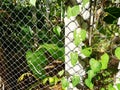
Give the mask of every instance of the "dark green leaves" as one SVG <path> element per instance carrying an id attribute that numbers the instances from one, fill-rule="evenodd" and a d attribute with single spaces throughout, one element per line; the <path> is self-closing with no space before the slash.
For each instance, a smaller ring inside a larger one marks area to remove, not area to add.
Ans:
<path id="1" fill-rule="evenodd" d="M 82 41 L 84 41 L 86 37 L 86 30 L 82 29 L 83 30 L 78 29 L 73 31 L 75 32 L 73 33 L 74 37 L 74 43 L 77 47 Z"/>
<path id="2" fill-rule="evenodd" d="M 67 13 L 67 17 L 70 18 L 72 16 L 77 16 L 80 12 L 79 6 L 77 5 L 75 6 L 71 7 L 73 8 L 69 7 L 68 6 Z"/>
<path id="3" fill-rule="evenodd" d="M 115 51 L 115 55 L 120 61 L 120 47 L 117 47 Z"/>
<path id="4" fill-rule="evenodd" d="M 79 83 L 80 83 L 80 76 L 74 75 L 72 78 L 72 83 L 74 87 Z"/>
<path id="5" fill-rule="evenodd" d="M 74 66 L 75 66 L 78 60 L 78 53 L 76 52 L 72 52 L 70 55 L 71 60 L 71 64 Z"/>
<path id="6" fill-rule="evenodd" d="M 101 69 L 107 69 L 107 66 L 109 61 L 109 57 L 107 53 L 106 53 L 102 55 L 101 58 L 100 63 L 101 61 L 102 67 Z"/>

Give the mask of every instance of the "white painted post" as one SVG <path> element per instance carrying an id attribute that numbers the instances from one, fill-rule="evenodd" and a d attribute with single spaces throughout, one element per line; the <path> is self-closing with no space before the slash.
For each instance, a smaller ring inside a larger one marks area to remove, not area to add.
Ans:
<path id="1" fill-rule="evenodd" d="M 82 29 L 78 27 L 80 27 L 80 26 L 76 18 L 77 17 L 70 17 L 69 20 L 66 16 L 64 19 L 65 25 L 65 70 L 71 75 L 68 79 L 70 81 L 71 76 L 76 75 L 79 75 L 81 80 L 81 85 L 83 85 L 83 83 L 82 79 L 84 76 L 86 72 L 85 71 L 83 68 L 83 67 L 78 61 L 76 65 L 76 66 L 73 67 L 70 60 L 70 53 L 72 52 L 76 52 L 74 51 L 79 52 L 77 53 L 81 56 L 80 50 L 82 45 L 81 43 L 77 48 L 73 42 L 73 34 L 74 30 L 78 30 L 78 31 Z M 81 11 L 82 15 L 82 17 L 85 21 L 86 20 L 90 17 L 90 12 L 88 11 L 85 10 L 87 9 L 83 9 L 83 11 Z M 72 84 L 71 83 L 68 89 L 69 90 L 78 90 L 77 88 L 73 88 Z M 85 8 L 89 8 L 89 3 L 87 3 Z M 82 24 L 86 23 L 84 21 L 83 20 Z M 77 1 L 81 2 L 81 0 L 80 1 L 78 0 Z"/>

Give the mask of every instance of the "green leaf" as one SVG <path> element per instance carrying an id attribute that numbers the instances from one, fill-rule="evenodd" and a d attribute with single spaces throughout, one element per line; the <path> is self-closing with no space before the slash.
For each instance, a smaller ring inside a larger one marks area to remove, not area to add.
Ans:
<path id="1" fill-rule="evenodd" d="M 58 75 L 61 77 L 64 73 L 66 71 L 62 70 L 59 72 L 58 71 Z"/>
<path id="2" fill-rule="evenodd" d="M 49 77 L 49 83 L 50 85 L 54 85 L 55 81 L 54 77 Z"/>
<path id="3" fill-rule="evenodd" d="M 88 79 L 91 81 L 94 76 L 96 75 L 94 71 L 93 70 L 89 70 L 88 73 Z"/>
<path id="4" fill-rule="evenodd" d="M 89 1 L 90 0 L 82 0 L 83 4 L 84 7 Z"/>
<path id="5" fill-rule="evenodd" d="M 80 10 L 79 5 L 76 5 L 72 7 L 69 6 L 67 10 L 67 17 L 70 18 L 72 16 L 77 16 L 80 12 Z"/>
<path id="6" fill-rule="evenodd" d="M 115 86 L 117 86 L 118 90 L 120 90 L 120 83 L 119 83 Z"/>
<path id="7" fill-rule="evenodd" d="M 72 78 L 72 83 L 74 87 L 78 84 L 80 83 L 80 76 L 74 75 Z"/>
<path id="8" fill-rule="evenodd" d="M 45 85 L 49 79 L 48 77 L 47 77 L 43 79 L 42 83 Z"/>
<path id="9" fill-rule="evenodd" d="M 91 89 L 92 90 L 93 90 L 93 86 L 94 86 L 92 82 L 90 81 L 92 80 L 86 79 L 85 80 L 85 85 Z"/>
<path id="10" fill-rule="evenodd" d="M 58 77 L 56 76 L 54 76 L 54 83 L 55 85 L 60 81 Z"/>
<path id="11" fill-rule="evenodd" d="M 72 15 L 72 8 L 69 6 L 67 10 L 67 16 L 69 19 Z"/>
<path id="12" fill-rule="evenodd" d="M 53 32 L 57 35 L 60 36 L 61 31 L 61 27 L 60 26 L 56 26 L 53 28 Z"/>
<path id="13" fill-rule="evenodd" d="M 78 53 L 76 52 L 72 52 L 70 55 L 71 63 L 74 67 L 75 66 L 78 60 Z"/>
<path id="14" fill-rule="evenodd" d="M 86 48 L 81 50 L 81 53 L 85 55 L 87 57 L 89 57 L 90 56 L 92 52 L 92 48 L 90 47 L 91 48 Z"/>
<path id="15" fill-rule="evenodd" d="M 30 4 L 34 6 L 36 5 L 36 0 L 30 0 Z"/>
<path id="16" fill-rule="evenodd" d="M 64 89 L 68 87 L 69 86 L 69 82 L 68 81 L 64 76 L 61 81 L 62 83 L 62 88 Z"/>
<path id="17" fill-rule="evenodd" d="M 57 59 L 64 61 L 64 51 L 65 53 L 64 48 L 59 47 L 55 44 L 48 44 L 44 43 L 46 44 L 40 45 L 39 49 L 40 48 L 45 49 L 43 50 L 49 52 L 52 57 L 56 60 L 59 60 Z"/>
<path id="18" fill-rule="evenodd" d="M 102 66 L 102 64 L 98 61 L 93 58 L 91 58 L 89 62 L 90 64 L 91 69 L 96 73 L 100 71 Z"/>
<path id="19" fill-rule="evenodd" d="M 110 85 L 109 83 L 108 88 L 107 90 L 116 90 L 111 83 Z"/>
<path id="20" fill-rule="evenodd" d="M 101 88 L 100 90 L 105 90 L 105 88 Z"/>
<path id="21" fill-rule="evenodd" d="M 120 47 L 117 47 L 115 51 L 115 55 L 120 61 Z"/>
<path id="22" fill-rule="evenodd" d="M 73 32 L 74 38 L 74 43 L 77 47 L 82 41 L 84 41 L 86 37 L 86 30 L 82 29 L 83 30 L 78 29 L 80 30 L 74 30 L 74 34 Z"/>
<path id="23" fill-rule="evenodd" d="M 79 5 L 76 5 L 72 7 L 72 12 L 71 10 L 72 16 L 77 16 L 80 12 L 80 10 Z"/>
<path id="24" fill-rule="evenodd" d="M 101 69 L 107 69 L 108 64 L 109 60 L 109 55 L 106 53 L 102 55 L 101 58 L 100 63 L 101 61 L 102 67 Z"/>
<path id="25" fill-rule="evenodd" d="M 44 51 L 42 50 L 40 50 L 32 52 L 33 51 L 29 50 L 26 52 L 26 58 L 28 65 L 30 69 L 36 77 L 41 78 L 39 79 L 44 79 L 45 75 L 45 72 L 43 68 L 44 67 L 46 66 L 48 62 L 46 56 L 45 58 Z"/>

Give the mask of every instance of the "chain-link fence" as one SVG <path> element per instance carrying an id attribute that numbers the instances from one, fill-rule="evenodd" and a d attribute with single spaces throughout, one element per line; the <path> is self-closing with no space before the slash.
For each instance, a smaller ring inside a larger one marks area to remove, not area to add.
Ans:
<path id="1" fill-rule="evenodd" d="M 85 78 L 90 75 L 86 72 L 90 69 L 89 60 L 91 58 L 99 59 L 101 55 L 105 52 L 112 56 L 113 56 L 113 52 L 118 45 L 119 47 L 119 28 L 116 23 L 118 18 L 120 15 L 119 3 L 114 2 L 105 0 L 98 1 L 96 0 L 91 0 L 86 4 L 83 3 L 82 0 L 65 0 L 67 1 L 61 0 L 36 0 L 36 2 L 29 0 L 12 0 L 14 1 L 6 0 L 1 0 L 0 3 L 0 90 L 62 90 L 61 80 L 63 76 L 67 77 L 69 82 L 71 82 L 72 76 L 76 75 L 80 76 L 81 81 L 79 86 L 78 84 L 75 89 L 70 83 L 69 90 L 88 90 L 88 86 L 84 82 Z M 103 87 L 105 87 L 114 80 L 113 76 L 115 76 L 118 71 L 117 69 L 119 61 L 114 57 L 110 57 L 110 62 L 109 67 L 106 71 L 102 71 L 97 74 L 96 78 L 93 78 L 93 82 L 95 86 L 93 90 L 99 90 Z M 76 46 L 74 42 L 75 42 L 74 31 L 77 30 L 83 30 L 83 29 L 87 31 L 86 40 L 82 43 Z M 78 5 L 81 9 L 78 15 L 73 17 L 68 18 L 65 11 L 69 6 L 73 7 L 74 5 Z M 77 52 L 79 58 L 74 67 L 71 63 L 71 52 Z M 86 48 L 92 48 L 92 52 L 91 56 L 87 57 L 79 51 Z M 107 78 L 105 79 L 103 84 L 101 80 Z M 106 76 L 102 75 L 103 72 Z M 115 72 L 110 72 L 113 70 Z"/>
<path id="2" fill-rule="evenodd" d="M 47 80 L 43 86 L 42 82 L 43 78 L 50 77 L 57 76 L 57 73 L 63 69 L 64 69 L 64 47 L 63 49 L 64 44 L 63 17 L 62 19 L 63 15 L 61 14 L 63 7 L 63 1 L 61 0 L 60 2 L 56 1 L 51 1 L 37 0 L 35 6 L 31 4 L 34 4 L 34 0 L 30 2 L 29 0 L 1 0 L 0 3 L 0 84 L 0 88 L 3 90 L 26 90 L 26 89 L 30 90 L 30 88 L 33 90 L 49 90 L 50 86 L 48 81 Z M 60 33 L 56 33 L 56 28 L 60 28 Z M 59 83 L 58 86 L 60 87 Z"/>

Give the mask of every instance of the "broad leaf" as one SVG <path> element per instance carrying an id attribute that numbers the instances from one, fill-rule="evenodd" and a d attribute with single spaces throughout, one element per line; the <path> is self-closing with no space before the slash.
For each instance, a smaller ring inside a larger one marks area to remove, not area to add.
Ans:
<path id="1" fill-rule="evenodd" d="M 56 85 L 60 80 L 57 76 L 54 76 L 54 84 Z"/>
<path id="2" fill-rule="evenodd" d="M 69 86 L 69 82 L 68 81 L 64 76 L 61 81 L 62 83 L 62 88 L 64 89 L 68 87 Z"/>
<path id="3" fill-rule="evenodd" d="M 60 70 L 62 71 L 58 72 L 58 74 L 60 77 L 63 76 L 65 71 L 64 70 Z"/>
<path id="4" fill-rule="evenodd" d="M 86 30 L 82 29 L 83 30 L 78 29 L 73 31 L 75 32 L 73 33 L 74 37 L 74 43 L 77 47 L 82 41 L 84 41 L 86 37 Z"/>
<path id="5" fill-rule="evenodd" d="M 36 77 L 43 79 L 45 76 L 45 72 L 43 68 L 47 65 L 47 59 L 44 54 L 44 51 L 42 50 L 40 50 L 33 52 L 30 50 L 29 49 L 26 53 L 26 58 L 28 65 L 30 69 Z"/>
<path id="6" fill-rule="evenodd" d="M 93 86 L 94 86 L 92 82 L 90 81 L 92 80 L 86 79 L 85 80 L 85 85 L 91 89 L 92 90 L 93 90 Z"/>
<path id="7" fill-rule="evenodd" d="M 60 36 L 61 31 L 61 27 L 60 26 L 56 26 L 53 28 L 53 32 L 57 35 Z"/>
<path id="8" fill-rule="evenodd" d="M 49 83 L 50 85 L 54 85 L 55 81 L 54 77 L 49 77 Z"/>
<path id="9" fill-rule="evenodd" d="M 70 55 L 71 63 L 74 67 L 75 66 L 78 60 L 78 53 L 76 52 L 72 52 Z"/>
<path id="10" fill-rule="evenodd" d="M 55 44 L 48 44 L 44 43 L 46 44 L 40 45 L 41 50 L 42 49 L 45 49 L 43 50 L 49 52 L 54 59 L 59 60 L 57 59 L 64 61 L 64 48 L 61 48 L 59 47 Z"/>
<path id="11" fill-rule="evenodd" d="M 86 48 L 81 50 L 81 53 L 85 55 L 87 57 L 89 57 L 90 56 L 92 52 L 92 48 L 90 47 L 91 48 Z"/>
<path id="12" fill-rule="evenodd" d="M 82 0 L 83 3 L 83 7 L 84 6 L 91 0 Z"/>
<path id="13" fill-rule="evenodd" d="M 36 0 L 30 0 L 30 4 L 34 6 L 36 5 Z"/>
<path id="14" fill-rule="evenodd" d="M 94 76 L 96 75 L 94 71 L 93 70 L 89 70 L 88 73 L 88 79 L 91 81 Z"/>
<path id="15" fill-rule="evenodd" d="M 101 61 L 102 67 L 101 69 L 107 69 L 108 64 L 109 60 L 109 57 L 107 53 L 106 53 L 102 55 L 101 58 L 100 63 Z"/>
<path id="16" fill-rule="evenodd" d="M 42 83 L 45 85 L 49 79 L 49 77 L 47 77 L 43 79 Z"/>
<path id="17" fill-rule="evenodd" d="M 78 84 L 80 83 L 80 76 L 74 75 L 72 78 L 72 83 L 74 87 Z"/>
<path id="18" fill-rule="evenodd" d="M 115 55 L 120 61 L 120 47 L 117 47 L 115 51 Z"/>
<path id="19" fill-rule="evenodd" d="M 110 85 L 109 83 L 108 88 L 107 90 L 116 90 L 111 83 Z"/>
<path id="20" fill-rule="evenodd" d="M 119 83 L 115 86 L 117 86 L 118 90 L 120 90 L 120 83 Z"/>
<path id="21" fill-rule="evenodd" d="M 67 17 L 70 18 L 72 16 L 77 16 L 80 12 L 80 10 L 79 5 L 75 5 L 77 6 L 69 7 L 68 6 L 67 13 Z"/>
<path id="22" fill-rule="evenodd" d="M 102 64 L 98 61 L 92 58 L 93 59 L 89 59 L 91 60 L 89 61 L 91 69 L 96 73 L 100 71 L 102 66 Z"/>
<path id="23" fill-rule="evenodd" d="M 72 7 L 72 11 L 70 12 L 72 12 L 72 16 L 77 16 L 80 12 L 80 10 L 79 5 L 74 6 Z"/>
<path id="24" fill-rule="evenodd" d="M 72 8 L 69 6 L 67 10 L 67 16 L 69 19 L 72 15 Z"/>

